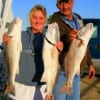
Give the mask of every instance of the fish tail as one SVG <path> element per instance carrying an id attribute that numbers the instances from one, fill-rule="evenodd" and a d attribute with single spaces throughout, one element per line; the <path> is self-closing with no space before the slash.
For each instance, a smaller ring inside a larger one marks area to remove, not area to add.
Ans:
<path id="1" fill-rule="evenodd" d="M 64 86 L 65 85 L 67 88 L 68 86 L 68 92 L 67 92 L 70 96 L 72 93 L 72 86 L 70 82 L 65 82 Z"/>
<path id="2" fill-rule="evenodd" d="M 70 84 L 71 83 L 66 81 L 62 87 L 61 87 L 60 91 L 61 93 L 65 93 L 69 95 L 73 94 L 72 93 L 72 85 Z"/>
<path id="3" fill-rule="evenodd" d="M 51 95 L 46 94 L 45 99 L 43 100 L 54 100 L 54 95 L 53 94 Z"/>
<path id="4" fill-rule="evenodd" d="M 7 83 L 7 85 L 5 89 L 5 93 L 4 91 L 5 95 L 11 94 L 15 96 L 15 88 L 13 84 L 11 84 Z"/>

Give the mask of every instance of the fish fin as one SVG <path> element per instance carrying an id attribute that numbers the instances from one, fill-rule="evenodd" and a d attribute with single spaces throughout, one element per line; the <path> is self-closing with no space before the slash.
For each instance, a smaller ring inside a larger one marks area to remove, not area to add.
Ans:
<path id="1" fill-rule="evenodd" d="M 22 51 L 22 47 L 20 43 L 18 41 L 17 46 L 17 51 Z"/>
<path id="2" fill-rule="evenodd" d="M 22 51 L 22 44 L 20 39 L 19 46 L 20 51 Z"/>
<path id="3" fill-rule="evenodd" d="M 46 73 L 47 72 L 44 72 L 41 79 L 41 82 L 46 82 L 47 81 L 47 77 L 45 76 L 47 76 Z"/>
<path id="4" fill-rule="evenodd" d="M 55 59 L 56 52 L 58 52 L 58 50 L 54 45 L 51 50 L 51 55 L 52 59 Z"/>
<path id="5" fill-rule="evenodd" d="M 22 48 L 22 46 L 18 41 L 17 46 L 17 52 L 20 52 L 21 54 Z M 18 67 L 16 75 L 17 74 L 18 76 L 19 72 L 19 67 Z M 19 55 L 19 60 L 20 58 L 20 54 Z"/>
<path id="6" fill-rule="evenodd" d="M 79 47 L 82 45 L 84 45 L 84 41 L 81 39 L 80 38 L 80 42 L 78 46 Z"/>
<path id="7" fill-rule="evenodd" d="M 19 72 L 19 66 L 16 73 L 18 76 Z"/>
<path id="8" fill-rule="evenodd" d="M 54 58 L 54 46 L 51 50 L 51 57 Z"/>

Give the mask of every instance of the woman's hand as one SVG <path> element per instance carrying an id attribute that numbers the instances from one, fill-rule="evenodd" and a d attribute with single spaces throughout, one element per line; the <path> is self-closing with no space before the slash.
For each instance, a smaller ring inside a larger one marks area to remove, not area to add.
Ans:
<path id="1" fill-rule="evenodd" d="M 8 36 L 8 34 L 6 32 L 3 36 L 3 42 L 6 43 L 11 39 L 11 36 Z"/>
<path id="2" fill-rule="evenodd" d="M 64 46 L 63 43 L 64 42 L 59 41 L 61 42 L 57 42 L 55 45 L 57 49 L 61 52 L 62 51 Z"/>
<path id="3" fill-rule="evenodd" d="M 71 41 L 77 37 L 78 31 L 77 29 L 73 29 L 69 35 L 69 40 Z"/>

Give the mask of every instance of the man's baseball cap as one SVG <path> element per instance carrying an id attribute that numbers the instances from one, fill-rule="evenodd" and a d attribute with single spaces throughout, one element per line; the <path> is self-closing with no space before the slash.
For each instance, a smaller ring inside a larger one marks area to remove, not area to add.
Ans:
<path id="1" fill-rule="evenodd" d="M 67 2 L 67 3 L 71 0 L 57 0 L 57 5 L 58 3 Z"/>

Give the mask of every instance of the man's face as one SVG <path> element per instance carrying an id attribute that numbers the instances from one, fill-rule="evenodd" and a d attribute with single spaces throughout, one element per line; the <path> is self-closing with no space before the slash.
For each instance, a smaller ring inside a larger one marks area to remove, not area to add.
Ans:
<path id="1" fill-rule="evenodd" d="M 70 15 L 71 14 L 72 14 L 73 5 L 74 1 L 73 0 L 69 0 L 69 2 L 65 2 L 65 1 L 58 3 L 57 6 L 60 12 L 66 16 Z"/>

